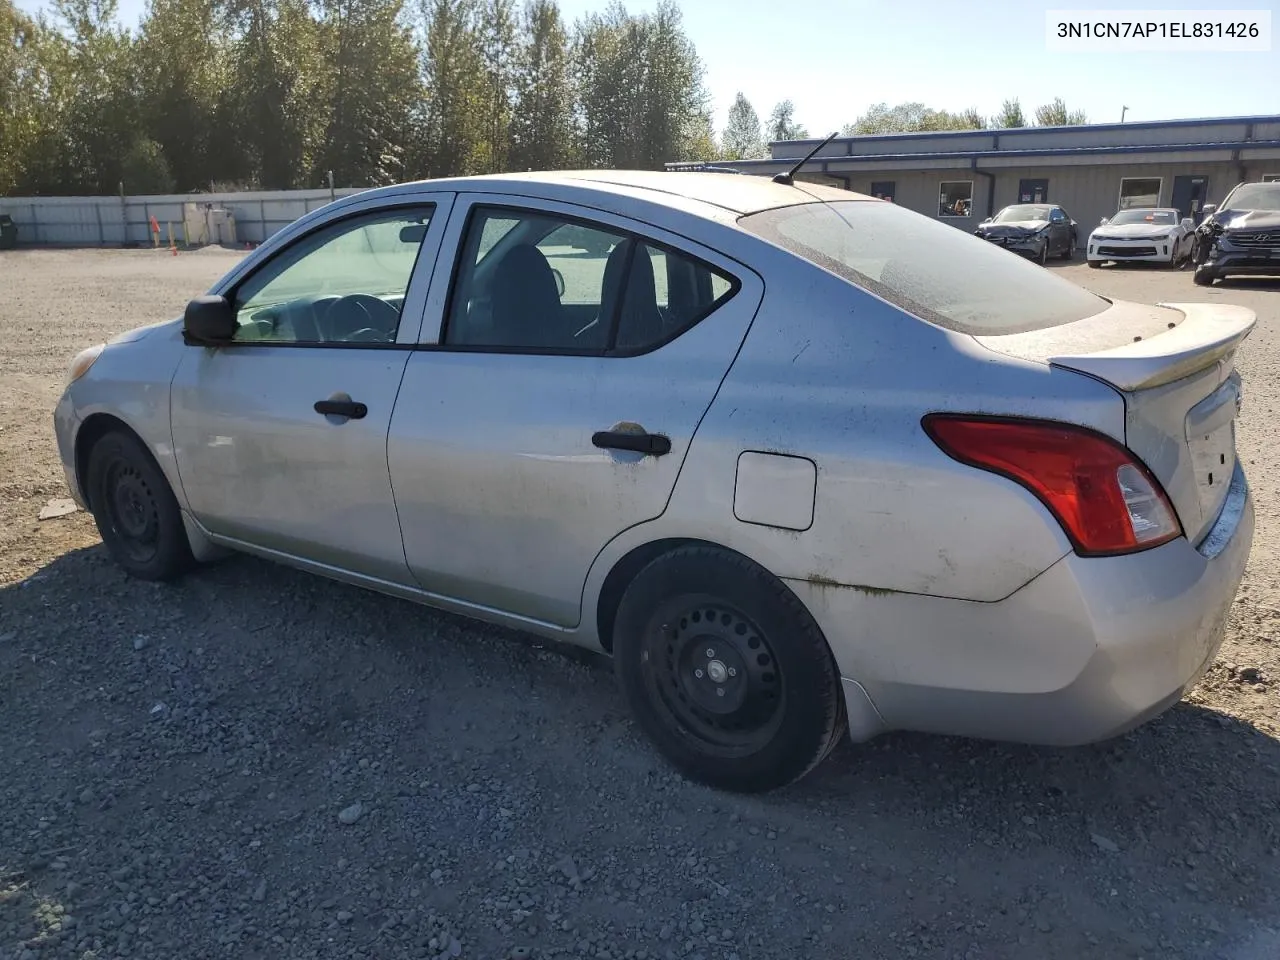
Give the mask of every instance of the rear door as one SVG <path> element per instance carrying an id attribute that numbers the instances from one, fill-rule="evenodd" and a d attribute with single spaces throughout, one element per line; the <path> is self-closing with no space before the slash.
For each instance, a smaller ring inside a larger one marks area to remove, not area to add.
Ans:
<path id="1" fill-rule="evenodd" d="M 578 623 L 583 585 L 594 557 L 615 535 L 663 513 L 696 428 L 734 358 L 764 293 L 758 276 L 715 252 L 653 227 L 574 205 L 515 196 L 459 195 L 428 301 L 423 344 L 409 359 L 391 423 L 387 456 L 410 570 L 424 589 L 440 598 L 563 626 Z"/>

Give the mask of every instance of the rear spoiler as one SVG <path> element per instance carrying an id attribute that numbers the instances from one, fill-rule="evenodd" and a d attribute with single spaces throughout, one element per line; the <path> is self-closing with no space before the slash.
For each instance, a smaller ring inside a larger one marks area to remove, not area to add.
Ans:
<path id="1" fill-rule="evenodd" d="M 1226 304 L 1161 302 L 1155 305 L 1181 312 L 1185 318 L 1181 322 L 1152 336 L 1119 346 L 1094 352 L 1057 354 L 1045 358 L 1051 365 L 1086 374 L 1111 384 L 1123 391 L 1136 391 L 1175 381 L 1207 367 L 1232 354 L 1254 329 L 1257 319 L 1255 311 L 1244 307 Z"/>

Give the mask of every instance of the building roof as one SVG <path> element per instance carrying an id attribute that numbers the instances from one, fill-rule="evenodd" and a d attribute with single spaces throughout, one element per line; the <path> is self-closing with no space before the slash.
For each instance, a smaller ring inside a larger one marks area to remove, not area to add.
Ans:
<path id="1" fill-rule="evenodd" d="M 983 161 L 996 166 L 1026 166 L 1093 163 L 1228 160 L 1280 157 L 1280 115 L 1045 127 L 923 132 L 837 137 L 821 149 L 806 168 L 807 173 L 835 173 L 851 171 L 867 164 L 892 165 L 907 169 L 946 166 L 976 166 Z M 765 174 L 788 167 L 823 141 L 812 139 L 771 142 L 772 158 L 717 162 L 717 166 L 752 174 Z M 697 169 L 698 164 L 678 163 L 666 165 L 669 170 Z"/>

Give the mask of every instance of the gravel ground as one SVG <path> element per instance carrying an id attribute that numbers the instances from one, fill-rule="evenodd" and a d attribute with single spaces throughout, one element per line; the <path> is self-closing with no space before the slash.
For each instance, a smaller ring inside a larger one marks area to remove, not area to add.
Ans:
<path id="1" fill-rule="evenodd" d="M 506 632 L 242 557 L 163 587 L 127 580 L 104 556 L 88 516 L 36 519 L 46 501 L 65 496 L 49 417 L 72 353 L 117 331 L 174 314 L 235 261 L 231 252 L 44 251 L 0 254 L 0 823 L 0 959 L 64 958 L 704 958 L 1107 958 L 1274 958 L 1280 955 L 1280 650 L 1278 389 L 1280 282 L 1197 289 L 1186 271 L 1055 269 L 1104 294 L 1149 300 L 1208 299 L 1248 304 L 1262 319 L 1239 359 L 1247 388 L 1239 437 L 1260 513 L 1255 548 L 1220 660 L 1188 701 L 1133 734 L 1099 746 L 1061 751 L 903 734 L 840 750 L 813 776 L 790 790 L 756 799 L 717 794 L 676 777 L 631 727 L 606 667 Z"/>

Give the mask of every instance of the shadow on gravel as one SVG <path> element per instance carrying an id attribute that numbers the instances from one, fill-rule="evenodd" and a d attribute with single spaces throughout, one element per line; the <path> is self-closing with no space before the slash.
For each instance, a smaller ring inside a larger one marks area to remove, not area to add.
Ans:
<path id="1" fill-rule="evenodd" d="M 1226 716 L 1185 704 L 1119 740 L 1063 751 L 899 733 L 840 750 L 812 776 L 787 791 L 756 798 L 719 794 L 673 777 L 628 721 L 606 664 L 585 654 L 560 655 L 515 634 L 247 558 L 230 559 L 169 586 L 129 581 L 96 547 L 62 556 L 27 580 L 0 589 L 0 901 L 0 948 L 49 940 L 122 954 L 143 941 L 156 956 L 189 936 L 245 945 L 258 926 L 227 924 L 228 898 L 251 917 L 294 889 L 288 940 L 378 933 L 373 917 L 402 916 L 409 888 L 483 948 L 467 956 L 498 956 L 518 940 L 481 907 L 521 855 L 551 862 L 558 916 L 627 934 L 664 957 L 660 926 L 674 924 L 680 949 L 694 904 L 711 897 L 747 959 L 863 946 L 870 956 L 1057 958 L 1226 957 L 1276 915 L 1280 860 L 1280 742 Z M 565 931 L 548 940 L 548 957 L 597 945 Z M 784 922 L 796 926 L 786 952 L 745 947 L 778 936 Z M 342 826 L 336 814 L 357 801 L 373 811 L 354 826 Z M 598 895 L 579 899 L 589 863 Z M 436 956 L 386 947 L 378 956 Z"/>

